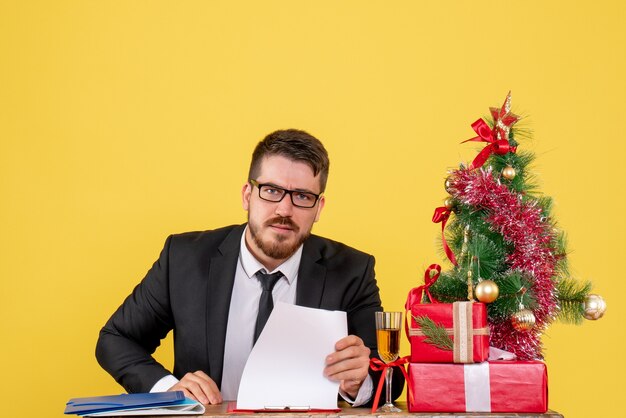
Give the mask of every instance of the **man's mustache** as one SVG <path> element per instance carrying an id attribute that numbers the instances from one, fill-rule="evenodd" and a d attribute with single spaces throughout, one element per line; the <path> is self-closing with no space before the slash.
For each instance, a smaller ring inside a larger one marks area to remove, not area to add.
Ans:
<path id="1" fill-rule="evenodd" d="M 281 216 L 270 219 L 264 225 L 269 226 L 277 224 L 288 226 L 296 232 L 298 232 L 299 228 L 290 218 L 286 217 L 279 217 Z"/>

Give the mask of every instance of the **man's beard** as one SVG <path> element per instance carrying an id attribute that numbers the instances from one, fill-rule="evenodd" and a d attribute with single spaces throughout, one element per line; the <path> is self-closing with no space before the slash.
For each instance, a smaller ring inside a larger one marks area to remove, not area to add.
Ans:
<path id="1" fill-rule="evenodd" d="M 282 217 L 276 217 L 264 223 L 266 228 L 273 224 L 281 224 L 290 226 L 296 234 L 296 240 L 292 245 L 284 242 L 287 238 L 281 235 L 276 235 L 274 240 L 269 243 L 264 242 L 260 234 L 260 230 L 255 223 L 251 223 L 248 215 L 248 226 L 250 230 L 251 236 L 258 248 L 267 256 L 274 259 L 281 260 L 286 259 L 295 253 L 300 246 L 310 235 L 310 230 L 301 235 L 298 235 L 300 229 L 290 218 Z"/>

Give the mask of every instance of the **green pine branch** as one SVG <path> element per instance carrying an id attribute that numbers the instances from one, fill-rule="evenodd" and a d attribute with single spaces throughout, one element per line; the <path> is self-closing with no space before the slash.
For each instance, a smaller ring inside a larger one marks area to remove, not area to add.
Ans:
<path id="1" fill-rule="evenodd" d="M 551 197 L 545 196 L 539 196 L 541 197 L 537 197 L 537 200 L 539 205 L 542 210 L 542 212 L 543 216 L 547 217 L 547 218 L 551 216 L 551 213 L 553 205 L 553 200 Z"/>
<path id="2" fill-rule="evenodd" d="M 489 279 L 503 267 L 505 262 L 505 247 L 499 243 L 494 242 L 494 240 L 482 234 L 473 234 L 472 238 L 468 246 L 468 251 L 471 256 L 476 258 L 473 264 L 473 274 L 475 275 L 476 283 L 478 282 L 478 278 Z"/>
<path id="3" fill-rule="evenodd" d="M 445 303 L 451 303 L 458 301 L 467 300 L 467 291 L 466 272 L 457 268 L 451 270 L 442 272 L 438 280 L 431 286 L 430 291 L 433 296 L 440 302 Z"/>
<path id="4" fill-rule="evenodd" d="M 559 320 L 568 323 L 579 324 L 583 321 L 584 307 L 584 300 L 591 290 L 592 286 L 590 282 L 581 283 L 571 279 L 564 278 L 556 283 L 557 295 L 559 303 L 559 310 L 557 318 Z"/>
<path id="5" fill-rule="evenodd" d="M 559 277 L 567 277 L 570 275 L 569 268 L 567 260 L 567 234 L 563 231 L 558 231 L 556 238 L 556 257 L 557 261 L 555 267 L 555 274 Z"/>
<path id="6" fill-rule="evenodd" d="M 433 320 L 425 316 L 413 316 L 414 319 L 419 326 L 426 337 L 424 341 L 425 342 L 443 350 L 452 351 L 454 346 L 452 338 L 447 333 L 445 327 L 435 323 Z"/>
<path id="7" fill-rule="evenodd" d="M 492 155 L 486 165 L 490 165 L 493 169 L 494 174 L 498 175 L 505 167 L 510 166 L 516 170 L 516 176 L 511 180 L 502 179 L 512 190 L 518 193 L 531 196 L 536 194 L 538 190 L 537 182 L 528 170 L 535 158 L 534 153 L 527 151 L 519 151 L 515 153 L 508 153 L 504 155 Z M 511 139 L 509 144 L 513 145 L 517 142 Z"/>
<path id="8" fill-rule="evenodd" d="M 495 301 L 488 305 L 488 313 L 490 318 L 508 319 L 519 310 L 520 302 L 524 307 L 532 309 L 536 304 L 532 291 L 532 281 L 518 270 L 511 270 L 492 278 L 499 287 L 499 297 Z M 520 291 L 523 287 L 526 291 Z"/>

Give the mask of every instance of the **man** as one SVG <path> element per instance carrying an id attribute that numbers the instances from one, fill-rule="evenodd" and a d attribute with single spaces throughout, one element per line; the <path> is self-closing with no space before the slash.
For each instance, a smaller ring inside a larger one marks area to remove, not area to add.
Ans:
<path id="1" fill-rule="evenodd" d="M 310 307 L 347 312 L 349 336 L 336 342 L 335 351 L 327 356 L 324 374 L 330 379 L 340 382 L 340 394 L 355 406 L 367 403 L 372 397 L 372 378 L 368 373 L 369 357 L 376 347 L 374 312 L 382 310 L 378 289 L 374 275 L 374 258 L 342 244 L 310 234 L 314 222 L 318 221 L 325 202 L 324 192 L 329 168 L 328 155 L 321 142 L 307 133 L 299 130 L 285 130 L 272 133 L 259 143 L 253 153 L 248 179 L 242 190 L 243 207 L 248 213 L 248 224 L 209 231 L 173 235 L 168 238 L 159 258 L 141 282 L 113 315 L 101 331 L 96 350 L 98 362 L 129 392 L 181 390 L 188 396 L 206 404 L 236 399 L 240 379 L 246 360 L 274 302 L 279 301 Z M 170 330 L 174 330 L 175 366 L 172 374 L 150 356 Z M 403 388 L 397 380 L 395 398 Z"/>

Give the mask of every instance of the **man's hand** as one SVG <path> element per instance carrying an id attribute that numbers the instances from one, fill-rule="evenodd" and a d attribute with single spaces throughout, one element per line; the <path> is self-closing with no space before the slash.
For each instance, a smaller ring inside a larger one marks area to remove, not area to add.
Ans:
<path id="1" fill-rule="evenodd" d="M 222 396 L 216 384 L 207 374 L 202 371 L 197 371 L 193 373 L 187 373 L 178 383 L 171 387 L 168 391 L 183 391 L 186 397 L 188 397 L 204 404 L 218 404 L 222 402 Z"/>
<path id="2" fill-rule="evenodd" d="M 335 345 L 335 352 L 327 356 L 324 375 L 330 379 L 336 381 L 340 381 L 340 389 L 355 399 L 361 386 L 368 374 L 370 349 L 364 345 L 362 339 L 354 335 L 350 335 L 338 341 Z"/>

